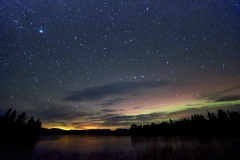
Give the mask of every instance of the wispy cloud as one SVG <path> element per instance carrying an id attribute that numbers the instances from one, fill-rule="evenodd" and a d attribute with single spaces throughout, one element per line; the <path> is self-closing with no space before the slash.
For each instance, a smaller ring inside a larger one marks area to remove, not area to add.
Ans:
<path id="1" fill-rule="evenodd" d="M 49 103 L 47 108 L 44 104 L 44 107 L 39 107 L 39 109 L 35 111 L 37 111 L 39 116 L 41 116 L 42 119 L 46 121 L 61 121 L 61 120 L 65 121 L 69 121 L 90 116 L 93 116 L 98 113 L 90 113 L 82 111 L 78 111 L 78 110 L 68 106 L 59 105 Z"/>
<path id="2" fill-rule="evenodd" d="M 215 92 L 207 93 L 209 94 L 204 94 L 199 97 L 201 99 L 205 99 L 210 100 L 215 102 L 219 102 L 230 101 L 240 100 L 240 95 L 239 97 L 240 91 L 240 86 L 237 86 L 230 88 Z"/>
<path id="3" fill-rule="evenodd" d="M 69 101 L 86 101 L 97 100 L 110 96 L 121 95 L 133 92 L 140 89 L 153 88 L 161 87 L 167 85 L 167 83 L 163 81 L 132 81 L 130 82 L 118 82 L 101 86 L 88 88 L 78 91 L 70 93 L 70 94 L 64 97 L 64 100 Z M 102 105 L 107 105 L 115 102 L 113 101 L 109 103 L 106 103 Z"/>
<path id="4" fill-rule="evenodd" d="M 134 107 L 134 109 L 140 109 L 142 107 Z"/>
<path id="5" fill-rule="evenodd" d="M 114 98 L 112 99 L 108 99 L 101 103 L 100 105 L 104 107 L 116 105 L 121 103 L 127 100 L 127 98 Z"/>
<path id="6" fill-rule="evenodd" d="M 215 102 L 219 102 L 232 101 L 240 100 L 240 96 L 224 96 L 226 97 L 222 97 L 220 98 L 215 100 Z"/>
<path id="7" fill-rule="evenodd" d="M 162 118 L 167 114 L 164 112 L 157 112 L 155 113 L 146 114 L 132 115 L 114 115 L 105 117 L 105 115 L 104 115 L 100 118 L 104 121 L 103 125 L 109 126 L 114 125 L 114 126 L 123 125 L 129 125 L 129 126 L 135 123 L 148 123 L 153 122 Z"/>
<path id="8" fill-rule="evenodd" d="M 109 113 L 121 111 L 125 111 L 123 110 L 121 110 L 111 109 L 104 109 L 99 111 L 102 111 L 100 112 Z"/>

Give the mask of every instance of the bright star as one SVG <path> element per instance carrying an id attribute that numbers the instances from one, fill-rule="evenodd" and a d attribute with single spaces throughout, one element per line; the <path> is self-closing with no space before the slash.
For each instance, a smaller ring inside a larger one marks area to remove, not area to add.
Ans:
<path id="1" fill-rule="evenodd" d="M 43 29 L 39 29 L 39 33 L 43 34 L 42 33 L 44 32 Z"/>

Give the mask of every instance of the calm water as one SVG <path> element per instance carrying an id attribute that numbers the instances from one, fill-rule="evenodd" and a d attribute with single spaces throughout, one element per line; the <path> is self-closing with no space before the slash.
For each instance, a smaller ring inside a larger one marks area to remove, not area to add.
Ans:
<path id="1" fill-rule="evenodd" d="M 196 139 L 182 138 L 173 137 L 169 138 L 161 137 L 150 137 L 146 138 L 142 137 L 135 137 L 133 138 L 129 136 L 92 136 L 72 135 L 68 135 L 64 136 L 53 136 L 42 138 L 38 141 L 34 149 L 36 151 L 56 151 L 67 152 L 76 151 L 80 153 L 89 153 L 93 151 L 102 152 L 100 151 L 105 151 L 112 152 L 121 151 L 126 152 L 140 149 L 145 148 L 149 146 L 160 146 L 169 145 L 174 146 L 185 145 L 189 145 L 193 144 L 200 143 L 200 141 Z"/>
<path id="2" fill-rule="evenodd" d="M 93 136 L 71 135 L 66 135 L 64 136 L 51 136 L 40 138 L 36 143 L 33 148 L 23 148 L 15 150 L 10 150 L 0 151 L 0 160 L 11 160 L 15 159 L 22 160 L 40 160 L 44 159 L 48 160 L 56 159 L 60 159 L 65 156 L 66 157 L 70 157 L 75 155 L 72 153 L 77 153 L 81 159 L 88 159 L 88 156 L 94 156 L 93 152 L 102 154 L 107 153 L 114 156 L 116 152 L 131 157 L 127 159 L 136 159 L 134 153 L 138 153 L 139 149 L 144 149 L 148 147 L 160 146 L 170 146 L 178 148 L 183 146 L 194 149 L 189 152 L 195 152 L 196 147 L 200 152 L 205 154 L 205 151 L 218 151 L 213 153 L 218 154 L 223 152 L 221 151 L 227 151 L 223 153 L 226 154 L 234 152 L 234 157 L 240 157 L 239 153 L 240 143 L 240 138 L 220 138 L 222 139 L 215 138 L 203 139 L 184 137 L 145 137 L 115 136 Z"/>

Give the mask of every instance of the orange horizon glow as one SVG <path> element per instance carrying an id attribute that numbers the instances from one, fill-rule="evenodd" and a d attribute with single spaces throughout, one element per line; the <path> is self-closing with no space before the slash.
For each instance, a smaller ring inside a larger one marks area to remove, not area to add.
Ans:
<path id="1" fill-rule="evenodd" d="M 119 128 L 119 126 L 113 127 L 93 126 L 86 126 L 79 128 L 71 126 L 67 127 L 55 125 L 51 126 L 52 125 L 45 125 L 47 126 L 43 126 L 43 128 L 50 129 L 59 129 L 68 131 L 71 130 L 93 130 L 104 129 L 115 130 Z"/>

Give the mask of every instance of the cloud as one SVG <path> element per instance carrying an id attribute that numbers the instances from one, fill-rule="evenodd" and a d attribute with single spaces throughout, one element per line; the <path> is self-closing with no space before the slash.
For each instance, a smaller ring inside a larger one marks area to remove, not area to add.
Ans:
<path id="1" fill-rule="evenodd" d="M 237 86 L 233 87 L 226 89 L 216 92 L 208 93 L 209 94 L 204 94 L 199 97 L 201 99 L 206 99 L 217 102 L 229 101 L 240 100 L 239 92 L 240 90 L 240 86 Z"/>
<path id="2" fill-rule="evenodd" d="M 99 111 L 106 113 L 110 113 L 119 111 L 123 111 L 125 110 L 121 110 L 111 109 L 104 109 Z"/>
<path id="3" fill-rule="evenodd" d="M 81 111 L 78 111 L 71 107 L 67 106 L 60 106 L 55 104 L 49 103 L 47 108 L 45 104 L 43 107 L 39 107 L 38 111 L 37 109 L 37 114 L 45 121 L 54 121 L 58 122 L 62 120 L 65 121 L 69 121 L 74 120 L 80 118 L 91 116 L 93 116 L 98 113 L 89 113 Z"/>
<path id="4" fill-rule="evenodd" d="M 223 97 L 215 100 L 215 102 L 219 102 L 232 101 L 240 100 L 240 96 L 225 96 L 227 97 Z"/>
<path id="5" fill-rule="evenodd" d="M 122 102 L 128 100 L 125 98 L 117 98 L 113 99 L 108 99 L 102 103 L 100 105 L 104 107 L 116 105 L 121 103 Z"/>
<path id="6" fill-rule="evenodd" d="M 205 104 L 201 103 L 203 104 L 199 103 L 196 103 L 198 104 L 188 104 L 185 106 L 191 106 L 189 107 L 193 106 L 196 107 L 197 106 L 201 106 Z"/>
<path id="7" fill-rule="evenodd" d="M 71 94 L 66 96 L 65 95 L 64 100 L 69 101 L 86 101 L 97 100 L 101 99 L 105 97 L 111 96 L 120 95 L 132 92 L 140 89 L 153 88 L 161 87 L 167 84 L 166 82 L 160 81 L 143 81 L 139 82 L 135 81 L 130 81 L 132 82 L 118 82 L 101 86 L 96 87 L 92 87 L 88 88 L 78 91 L 70 93 Z M 108 105 L 108 103 L 104 104 L 107 105 Z"/>
<path id="8" fill-rule="evenodd" d="M 110 126 L 120 126 L 122 125 L 129 126 L 135 123 L 140 124 L 144 124 L 148 123 L 153 122 L 162 118 L 165 117 L 166 113 L 164 112 L 158 112 L 154 113 L 147 114 L 131 115 L 118 115 L 114 114 L 105 116 L 104 114 L 101 118 L 104 122 L 103 121 L 103 125 Z"/>
<path id="9" fill-rule="evenodd" d="M 134 109 L 140 109 L 142 107 L 134 107 Z"/>

